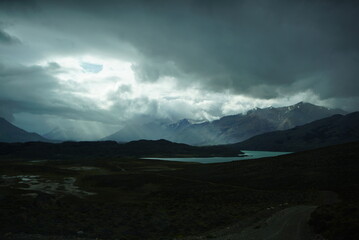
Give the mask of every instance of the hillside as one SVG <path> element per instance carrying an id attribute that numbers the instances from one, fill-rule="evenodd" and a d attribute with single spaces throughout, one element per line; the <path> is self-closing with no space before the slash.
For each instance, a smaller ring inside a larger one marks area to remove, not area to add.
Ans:
<path id="1" fill-rule="evenodd" d="M 22 129 L 15 126 L 9 122 L 2 118 L 0 118 L 0 142 L 22 142 L 37 141 L 41 141 L 45 142 L 49 140 L 35 133 L 30 133 Z"/>
<path id="2" fill-rule="evenodd" d="M 276 131 L 259 135 L 242 142 L 231 145 L 233 149 L 250 150 L 284 151 L 300 151 L 338 144 L 349 142 L 358 141 L 359 139 L 359 111 L 345 115 L 336 115 L 316 121 L 284 131 Z"/>
<path id="3" fill-rule="evenodd" d="M 238 161 L 226 163 L 195 166 L 182 171 L 181 176 L 184 178 L 190 178 L 200 181 L 208 181 L 221 184 L 241 186 L 250 189 L 264 190 L 269 192 L 274 190 L 279 194 L 286 190 L 298 190 L 304 193 L 309 190 L 314 193 L 318 190 L 321 194 L 320 199 L 322 203 L 318 202 L 310 205 L 319 205 L 310 216 L 309 223 L 316 233 L 320 233 L 325 238 L 294 238 L 297 239 L 324 239 L 333 240 L 344 239 L 356 240 L 359 236 L 359 175 L 357 174 L 359 170 L 359 141 L 337 145 L 275 157 L 246 161 Z M 273 217 L 271 217 L 261 223 L 253 224 L 251 229 L 256 228 L 259 230 L 266 227 Z M 231 235 L 223 236 L 223 232 L 219 232 L 219 237 L 216 238 L 216 231 L 210 239 L 237 239 Z M 234 231 L 237 235 L 242 229 L 224 231 L 230 233 Z M 293 224 L 284 222 L 283 226 Z M 302 226 L 305 222 L 298 224 L 298 227 Z M 296 229 L 294 234 L 298 234 L 298 229 Z M 278 239 L 290 239 L 288 238 L 275 238 Z M 287 222 L 293 222 L 291 218 Z M 264 239 L 262 238 L 252 238 L 255 239 Z M 197 238 L 189 238 L 193 240 Z"/>
<path id="4" fill-rule="evenodd" d="M 324 234 L 328 240 L 339 239 L 329 236 L 339 234 L 345 239 L 358 239 L 358 201 L 359 168 L 358 155 L 359 143 L 356 142 L 282 156 L 255 160 L 210 164 L 185 163 L 117 157 L 110 158 L 104 157 L 90 159 L 76 155 L 61 161 L 31 161 L 17 157 L 17 161 L 0 161 L 0 239 L 128 239 L 135 240 L 182 239 L 186 236 L 195 235 L 192 239 L 237 239 L 225 234 L 230 233 L 237 234 L 248 228 L 252 231 L 263 231 L 270 227 L 274 216 L 282 215 L 294 209 L 302 211 L 301 206 L 319 206 L 339 197 L 341 202 L 323 206 L 315 210 L 311 223 L 317 231 Z M 141 147 L 144 142 L 134 142 L 132 147 Z M 293 220 L 298 214 L 293 213 L 288 220 Z M 294 229 L 298 235 L 298 230 L 295 224 Z"/>
<path id="5" fill-rule="evenodd" d="M 175 143 L 165 140 L 140 140 L 122 144 L 112 141 L 86 142 L 74 142 L 52 143 L 37 142 L 19 143 L 0 143 L 0 158 L 17 158 L 32 159 L 36 158 L 47 159 L 66 159 L 76 157 L 90 158 L 105 157 L 188 157 L 234 156 L 238 156 L 241 152 L 237 150 L 231 149 L 225 146 L 217 146 L 199 147 Z"/>

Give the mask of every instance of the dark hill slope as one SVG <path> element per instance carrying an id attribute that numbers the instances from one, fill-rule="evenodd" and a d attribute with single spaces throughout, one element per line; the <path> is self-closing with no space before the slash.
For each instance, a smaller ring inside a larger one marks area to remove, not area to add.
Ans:
<path id="1" fill-rule="evenodd" d="M 195 156 L 200 157 L 223 156 L 237 156 L 242 152 L 223 146 L 197 147 L 184 144 L 179 144 L 167 141 L 168 140 L 141 140 L 122 144 L 112 141 L 88 142 L 77 142 L 49 143 L 38 142 L 16 143 L 0 143 L 0 157 L 5 158 L 16 158 L 35 159 L 33 158 L 50 159 L 88 158 L 105 157 L 177 157 L 191 157 Z"/>
<path id="2" fill-rule="evenodd" d="M 15 126 L 4 119 L 0 117 L 0 142 L 19 142 L 40 141 L 45 141 L 43 142 L 49 141 L 36 133 L 30 133 L 26 131 Z"/>
<path id="3" fill-rule="evenodd" d="M 359 139 L 359 112 L 355 112 L 347 115 L 336 115 L 287 130 L 270 132 L 256 136 L 242 142 L 231 145 L 231 147 L 235 149 L 250 150 L 285 151 L 301 151 L 338 144 L 349 142 L 358 141 Z"/>
<path id="4" fill-rule="evenodd" d="M 212 127 L 219 132 L 218 139 L 223 139 L 222 142 L 232 143 L 244 140 L 259 134 L 277 130 L 285 130 L 336 114 L 345 114 L 345 112 L 339 109 L 329 109 L 325 107 L 313 105 L 313 104 L 302 102 L 297 103 L 297 104 L 285 107 L 273 108 L 275 107 L 253 109 L 247 112 L 247 114 L 240 114 L 231 116 L 227 116 L 215 121 L 211 122 Z"/>

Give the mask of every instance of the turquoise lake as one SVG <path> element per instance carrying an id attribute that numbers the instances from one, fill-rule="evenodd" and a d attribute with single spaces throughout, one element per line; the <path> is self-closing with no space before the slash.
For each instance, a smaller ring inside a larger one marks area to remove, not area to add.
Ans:
<path id="1" fill-rule="evenodd" d="M 230 162 L 232 161 L 245 160 L 256 159 L 261 158 L 278 156 L 292 153 L 290 152 L 281 152 L 261 151 L 249 151 L 241 150 L 244 154 L 237 157 L 218 157 L 198 158 L 143 158 L 143 159 L 164 160 L 169 161 L 190 162 L 205 163 L 203 164 L 210 163 Z"/>

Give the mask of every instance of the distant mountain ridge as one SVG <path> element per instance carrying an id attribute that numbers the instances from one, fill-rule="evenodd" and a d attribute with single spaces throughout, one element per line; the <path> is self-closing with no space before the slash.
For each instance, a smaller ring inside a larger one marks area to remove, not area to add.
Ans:
<path id="1" fill-rule="evenodd" d="M 151 140 L 163 138 L 175 142 L 184 143 L 194 145 L 209 145 L 226 144 L 239 142 L 262 133 L 278 130 L 284 130 L 308 123 L 312 121 L 327 117 L 336 114 L 345 114 L 344 110 L 336 109 L 330 109 L 303 102 L 294 105 L 276 108 L 274 107 L 253 109 L 244 114 L 240 114 L 223 117 L 217 120 L 210 122 L 197 123 L 193 124 L 188 120 L 184 119 L 172 124 L 166 124 L 153 122 L 142 125 L 132 125 L 130 124 L 117 132 L 103 139 L 106 140 L 112 140 L 124 142 L 142 139 L 149 139 Z"/>
<path id="2" fill-rule="evenodd" d="M 73 137 L 73 132 L 77 129 L 71 128 L 68 130 L 66 129 L 64 130 L 59 127 L 56 127 L 54 128 L 48 132 L 42 135 L 46 138 L 54 140 L 75 140 Z"/>
<path id="3" fill-rule="evenodd" d="M 236 149 L 247 150 L 281 151 L 300 151 L 307 150 L 339 144 L 350 142 L 359 141 L 359 111 L 345 115 L 338 114 L 326 118 L 314 121 L 310 123 L 287 130 L 270 132 L 255 136 L 249 139 L 239 143 L 233 144 L 232 148 Z"/>
<path id="4" fill-rule="evenodd" d="M 92 130 L 88 130 L 92 128 L 87 128 L 83 126 L 77 127 L 74 126 L 70 127 L 57 126 L 46 133 L 42 136 L 53 141 L 97 141 L 99 137 L 93 134 L 93 133 L 97 131 L 93 129 Z"/>
<path id="5" fill-rule="evenodd" d="M 0 158 L 10 159 L 14 158 L 37 159 L 64 159 L 76 157 L 80 157 L 88 159 L 102 157 L 110 158 L 115 157 L 232 157 L 242 153 L 241 151 L 224 146 L 210 146 L 204 147 L 192 146 L 185 144 L 174 143 L 163 139 L 158 140 L 140 140 L 122 144 L 112 141 L 94 141 L 72 142 L 71 141 L 59 143 L 36 142 L 16 143 L 0 143 Z"/>
<path id="6" fill-rule="evenodd" d="M 36 133 L 30 133 L 22 129 L 15 126 L 3 118 L 0 118 L 0 142 L 24 142 L 37 141 L 41 141 L 45 142 L 50 140 L 43 137 Z"/>

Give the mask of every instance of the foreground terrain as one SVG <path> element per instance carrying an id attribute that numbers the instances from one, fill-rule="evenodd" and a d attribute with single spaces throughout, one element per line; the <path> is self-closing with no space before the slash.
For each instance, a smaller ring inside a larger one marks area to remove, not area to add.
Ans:
<path id="1" fill-rule="evenodd" d="M 358 239 L 358 201 L 359 177 L 357 173 L 359 169 L 359 142 L 277 157 L 254 160 L 212 164 L 183 163 L 152 160 L 144 160 L 129 157 L 99 156 L 90 157 L 76 156 L 63 159 L 28 159 L 24 157 L 11 158 L 9 155 L 0 157 L 0 236 L 4 239 L 104 239 L 247 239 L 262 239 L 263 234 L 272 239 L 285 239 L 292 230 L 300 227 L 299 235 L 314 237 L 316 233 L 320 233 L 328 239 Z"/>

